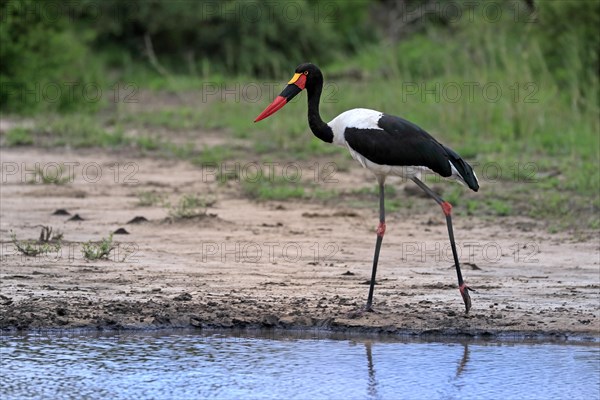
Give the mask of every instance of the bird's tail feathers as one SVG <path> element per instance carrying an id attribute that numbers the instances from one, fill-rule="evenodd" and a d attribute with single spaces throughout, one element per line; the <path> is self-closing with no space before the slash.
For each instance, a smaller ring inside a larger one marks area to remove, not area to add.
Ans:
<path id="1" fill-rule="evenodd" d="M 445 146 L 444 147 L 448 155 L 449 160 L 454 168 L 458 174 L 457 178 L 461 181 L 465 183 L 469 188 L 476 192 L 478 191 L 479 185 L 477 177 L 471 166 L 455 152 L 451 149 Z"/>

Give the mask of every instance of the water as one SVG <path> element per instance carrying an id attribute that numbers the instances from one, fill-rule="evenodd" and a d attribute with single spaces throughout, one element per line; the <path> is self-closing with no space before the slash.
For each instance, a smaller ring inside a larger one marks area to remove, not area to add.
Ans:
<path id="1" fill-rule="evenodd" d="M 481 399 L 600 399 L 600 349 L 598 345 L 537 343 L 435 342 L 321 337 L 313 338 L 298 334 L 278 335 L 247 335 L 201 334 L 194 332 L 164 334 L 56 335 L 1 335 L 0 399 L 203 399 Z"/>

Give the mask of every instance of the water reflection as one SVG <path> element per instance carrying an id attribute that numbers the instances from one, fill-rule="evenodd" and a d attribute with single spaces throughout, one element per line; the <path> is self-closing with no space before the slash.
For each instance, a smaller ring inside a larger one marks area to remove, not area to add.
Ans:
<path id="1" fill-rule="evenodd" d="M 372 347 L 372 341 L 365 341 L 365 347 L 367 358 L 368 381 L 368 385 L 367 392 L 370 398 L 374 398 L 372 399 L 378 398 L 377 393 L 377 381 L 375 375 L 375 369 L 373 364 Z"/>
<path id="2" fill-rule="evenodd" d="M 1 400 L 30 398 L 93 399 L 117 398 L 122 399 L 224 398 L 265 399 L 326 399 L 330 398 L 357 399 L 457 399 L 476 394 L 481 398 L 597 398 L 600 385 L 600 351 L 597 344 L 585 346 L 581 345 L 518 343 L 505 344 L 473 341 L 453 342 L 433 342 L 346 338 L 334 339 L 320 335 L 314 338 L 298 335 L 275 335 L 263 336 L 210 334 L 204 335 L 193 332 L 183 334 L 151 335 L 146 334 L 101 336 L 1 336 L 0 395 Z"/>
<path id="3" fill-rule="evenodd" d="M 367 364 L 367 371 L 368 375 L 367 384 L 367 388 L 368 398 L 375 399 L 379 398 L 378 393 L 375 363 L 373 359 L 373 342 L 369 340 L 364 342 Z M 469 342 L 462 342 L 461 344 L 463 349 L 462 356 L 458 362 L 455 375 L 455 379 L 459 379 L 464 372 L 469 360 L 470 353 L 469 352 Z"/>
<path id="4" fill-rule="evenodd" d="M 456 378 L 459 378 L 460 376 L 463 372 L 469 360 L 469 346 L 467 342 L 462 342 L 463 348 L 463 355 L 459 363 L 456 373 Z"/>

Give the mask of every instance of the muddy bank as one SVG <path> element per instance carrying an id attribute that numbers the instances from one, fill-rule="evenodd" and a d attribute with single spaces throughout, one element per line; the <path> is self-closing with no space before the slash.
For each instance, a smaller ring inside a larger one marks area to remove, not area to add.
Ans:
<path id="1" fill-rule="evenodd" d="M 223 299 L 216 296 L 207 301 L 181 300 L 190 297 L 185 294 L 172 300 L 139 301 L 90 300 L 84 296 L 65 297 L 53 301 L 35 298 L 22 301 L 12 307 L 3 304 L 0 328 L 6 331 L 83 330 L 87 331 L 169 329 L 191 328 L 202 329 L 262 329 L 267 328 L 290 329 L 317 329 L 327 331 L 348 333 L 413 335 L 420 337 L 464 337 L 555 340 L 598 340 L 600 336 L 584 313 L 578 312 L 572 325 L 563 327 L 548 322 L 562 317 L 560 312 L 533 317 L 527 313 L 517 312 L 521 315 L 526 314 L 528 323 L 524 324 L 509 310 L 498 309 L 491 312 L 477 312 L 468 316 L 451 310 L 435 307 L 426 311 L 412 312 L 406 307 L 403 313 L 395 312 L 387 307 L 380 308 L 372 313 L 361 312 L 356 306 L 340 306 L 345 300 L 341 298 L 327 299 L 339 303 L 329 304 L 323 302 L 297 301 L 305 306 L 285 304 L 274 305 L 271 301 L 259 305 L 255 301 L 242 298 Z"/>

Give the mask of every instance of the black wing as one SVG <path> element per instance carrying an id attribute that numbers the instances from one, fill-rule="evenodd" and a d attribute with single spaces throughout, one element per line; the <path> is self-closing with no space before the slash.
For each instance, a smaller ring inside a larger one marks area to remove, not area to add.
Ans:
<path id="1" fill-rule="evenodd" d="M 351 148 L 369 160 L 379 165 L 404 166 L 424 166 L 445 177 L 451 176 L 451 169 L 445 148 L 428 133 L 416 125 L 402 118 L 384 114 L 378 122 L 379 129 L 345 128 L 345 138 Z"/>
<path id="2" fill-rule="evenodd" d="M 421 166 L 426 167 L 444 177 L 449 177 L 452 173 L 451 162 L 472 190 L 477 191 L 479 187 L 477 180 L 470 165 L 451 149 L 441 144 L 428 133 L 418 126 L 400 117 L 383 114 L 377 124 L 380 129 L 345 128 L 345 139 L 352 149 L 374 163 L 382 165 L 399 166 Z"/>

